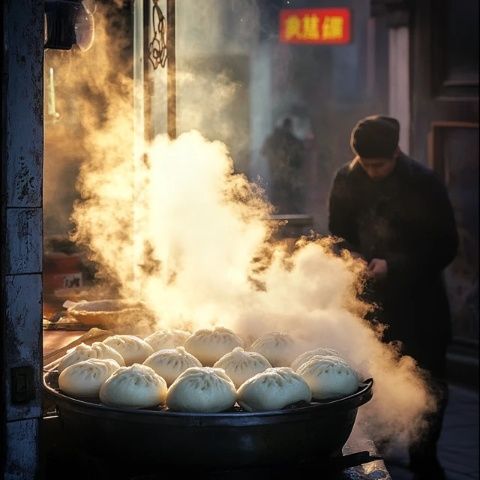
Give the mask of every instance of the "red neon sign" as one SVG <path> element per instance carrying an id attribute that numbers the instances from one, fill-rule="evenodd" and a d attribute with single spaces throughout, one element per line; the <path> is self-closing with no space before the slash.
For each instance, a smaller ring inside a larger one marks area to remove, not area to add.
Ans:
<path id="1" fill-rule="evenodd" d="M 306 44 L 346 44 L 350 42 L 351 38 L 351 19 L 350 10 L 346 8 L 320 8 L 316 9 L 284 9 L 280 11 L 280 39 L 283 43 Z"/>

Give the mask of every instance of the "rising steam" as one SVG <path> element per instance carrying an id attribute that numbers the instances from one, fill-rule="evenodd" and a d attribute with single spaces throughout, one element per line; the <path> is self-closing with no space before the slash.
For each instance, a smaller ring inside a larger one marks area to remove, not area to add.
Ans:
<path id="1" fill-rule="evenodd" d="M 125 93 L 128 77 L 118 76 L 118 65 L 108 57 L 98 57 L 93 68 L 97 73 L 95 82 L 89 76 L 81 77 L 84 87 L 75 92 L 82 106 L 82 147 L 86 154 L 77 183 L 81 198 L 75 206 L 72 218 L 75 226 L 74 241 L 88 247 L 91 257 L 98 265 L 102 277 L 118 284 L 122 296 L 142 300 L 156 315 L 159 327 L 197 328 L 218 325 L 229 327 L 250 340 L 269 331 L 287 331 L 298 339 L 303 350 L 323 346 L 335 348 L 365 377 L 374 377 L 374 399 L 360 409 L 358 425 L 376 439 L 392 437 L 406 441 L 421 430 L 423 416 L 435 407 L 425 381 L 410 357 L 400 358 L 395 350 L 381 343 L 379 331 L 372 328 L 361 316 L 364 306 L 356 299 L 363 265 L 347 255 L 340 257 L 332 254 L 327 240 L 314 239 L 298 241 L 293 250 L 273 241 L 273 227 L 268 220 L 270 209 L 261 192 L 243 176 L 235 173 L 233 162 L 224 143 L 207 141 L 198 131 L 185 132 L 175 142 L 161 135 L 134 156 L 131 98 Z M 104 99 L 100 123 L 91 88 Z M 96 48 L 102 49 L 101 39 L 109 37 L 98 33 Z M 209 106 L 205 103 L 203 111 L 208 117 Z"/>

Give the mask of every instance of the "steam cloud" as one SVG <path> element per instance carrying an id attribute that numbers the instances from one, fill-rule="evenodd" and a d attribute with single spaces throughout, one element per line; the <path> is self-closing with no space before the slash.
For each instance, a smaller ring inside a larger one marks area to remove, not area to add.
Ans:
<path id="1" fill-rule="evenodd" d="M 365 307 L 357 299 L 363 265 L 348 256 L 339 257 L 331 254 L 328 240 L 313 239 L 298 241 L 293 250 L 272 241 L 272 226 L 267 219 L 270 209 L 261 192 L 243 176 L 235 173 L 227 147 L 221 142 L 207 140 L 197 131 L 183 133 L 175 142 L 161 135 L 134 157 L 133 153 L 131 97 L 124 94 L 130 79 L 118 74 L 117 64 L 107 56 L 95 60 L 96 81 L 77 70 L 76 75 L 104 98 L 101 124 L 91 95 L 76 91 L 82 105 L 82 144 L 87 154 L 81 168 L 77 186 L 81 196 L 74 209 L 75 241 L 89 247 L 91 257 L 99 266 L 102 276 L 119 284 L 122 297 L 141 299 L 156 313 L 159 328 L 197 328 L 218 325 L 229 327 L 250 340 L 268 331 L 285 331 L 297 338 L 302 350 L 323 346 L 335 348 L 365 377 L 375 378 L 374 396 L 371 402 L 360 408 L 357 426 L 375 440 L 392 437 L 406 441 L 422 430 L 424 415 L 436 406 L 425 381 L 410 357 L 400 358 L 395 350 L 380 341 L 381 332 L 372 328 L 361 316 Z M 100 50 L 109 37 L 99 33 L 95 47 Z M 208 105 L 204 105 L 204 113 L 208 115 Z M 196 75 L 191 71 L 183 74 Z"/>

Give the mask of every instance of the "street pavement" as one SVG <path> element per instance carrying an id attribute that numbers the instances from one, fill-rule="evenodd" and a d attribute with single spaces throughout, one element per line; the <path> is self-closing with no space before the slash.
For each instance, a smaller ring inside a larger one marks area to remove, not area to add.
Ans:
<path id="1" fill-rule="evenodd" d="M 479 480 L 479 393 L 461 386 L 449 385 L 450 395 L 443 426 L 442 433 L 439 444 L 439 459 L 445 471 L 447 480 Z M 392 458 L 386 459 L 387 468 L 393 480 L 412 480 L 414 475 L 407 469 L 408 459 L 407 454 L 399 454 Z"/>

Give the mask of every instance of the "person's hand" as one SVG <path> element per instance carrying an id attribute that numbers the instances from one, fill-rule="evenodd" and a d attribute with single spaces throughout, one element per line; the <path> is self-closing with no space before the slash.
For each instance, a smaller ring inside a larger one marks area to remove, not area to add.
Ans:
<path id="1" fill-rule="evenodd" d="M 370 276 L 376 279 L 385 278 L 388 272 L 388 265 L 386 260 L 377 258 L 373 258 L 370 262 L 367 267 L 367 271 Z"/>

